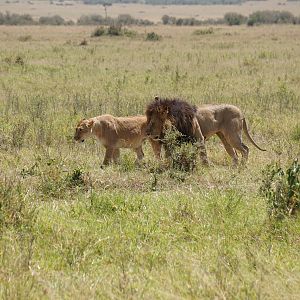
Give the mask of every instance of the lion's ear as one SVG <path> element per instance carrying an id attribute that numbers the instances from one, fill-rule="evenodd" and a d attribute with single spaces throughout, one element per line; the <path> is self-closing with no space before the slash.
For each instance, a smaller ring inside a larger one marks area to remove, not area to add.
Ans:
<path id="1" fill-rule="evenodd" d="M 156 102 L 157 101 L 159 100 L 159 96 L 155 96 L 154 98 Z"/>
<path id="2" fill-rule="evenodd" d="M 91 127 L 94 123 L 94 120 L 89 120 L 87 124 L 89 126 L 87 127 Z"/>

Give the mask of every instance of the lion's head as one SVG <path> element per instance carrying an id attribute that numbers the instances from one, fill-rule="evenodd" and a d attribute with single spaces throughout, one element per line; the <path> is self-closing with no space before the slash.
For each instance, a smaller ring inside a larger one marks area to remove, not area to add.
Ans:
<path id="1" fill-rule="evenodd" d="M 76 128 L 74 137 L 75 141 L 77 141 L 84 142 L 85 138 L 89 137 L 91 133 L 92 126 L 94 122 L 93 120 L 89 119 L 82 119 L 78 124 Z"/>
<path id="2" fill-rule="evenodd" d="M 177 99 L 172 99 L 155 97 L 155 100 L 148 105 L 146 112 L 147 120 L 147 124 L 146 131 L 147 135 L 155 139 L 159 139 L 163 138 L 164 134 L 164 128 L 169 127 L 167 123 L 171 123 L 182 134 L 187 137 L 194 137 L 193 122 L 196 112 L 196 107 L 190 104 L 185 101 Z"/>

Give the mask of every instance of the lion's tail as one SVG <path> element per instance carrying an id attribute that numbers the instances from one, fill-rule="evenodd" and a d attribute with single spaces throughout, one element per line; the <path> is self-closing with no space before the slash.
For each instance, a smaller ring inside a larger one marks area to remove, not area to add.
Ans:
<path id="1" fill-rule="evenodd" d="M 266 151 L 266 150 L 261 148 L 258 146 L 250 135 L 248 131 L 247 123 L 246 122 L 245 117 L 243 120 L 243 130 L 245 134 L 251 143 L 257 148 L 262 151 Z"/>

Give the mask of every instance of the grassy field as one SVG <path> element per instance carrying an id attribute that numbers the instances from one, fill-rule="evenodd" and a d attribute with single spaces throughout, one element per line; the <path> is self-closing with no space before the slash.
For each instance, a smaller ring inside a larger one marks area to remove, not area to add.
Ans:
<path id="1" fill-rule="evenodd" d="M 296 217 L 276 221 L 268 217 L 266 200 L 259 192 L 263 176 L 262 170 L 275 161 L 284 167 L 300 154 L 299 138 L 300 102 L 300 26 L 238 27 L 215 27 L 211 30 L 173 27 L 132 28 L 138 32 L 127 37 L 111 37 L 89 38 L 94 28 L 88 27 L 1 27 L 0 36 L 0 299 L 286 299 L 298 299 L 300 294 L 300 220 Z M 213 166 L 203 168 L 198 160 L 197 169 L 188 174 L 171 170 L 155 172 L 157 164 L 149 145 L 145 145 L 145 166 L 134 167 L 134 153 L 124 150 L 121 154 L 121 165 L 100 169 L 104 151 L 95 140 L 90 140 L 83 144 L 73 143 L 74 128 L 81 118 L 107 113 L 120 116 L 141 114 L 154 95 L 183 97 L 193 103 L 231 103 L 239 106 L 245 114 L 252 134 L 257 143 L 269 151 L 263 153 L 251 146 L 248 167 L 233 168 L 219 140 L 213 138 L 207 142 L 207 151 Z M 163 37 L 158 42 L 145 41 L 146 32 L 153 30 Z M 88 45 L 78 46 L 83 39 L 87 39 Z"/>
<path id="2" fill-rule="evenodd" d="M 223 18 L 224 14 L 228 12 L 236 12 L 247 16 L 255 11 L 262 10 L 283 10 L 291 12 L 296 16 L 300 16 L 300 5 L 298 1 L 274 0 L 268 0 L 264 1 L 248 1 L 238 5 L 155 5 L 133 4 L 114 4 L 106 9 L 109 17 L 116 17 L 121 14 L 129 14 L 135 18 L 146 19 L 155 22 L 160 22 L 163 15 L 169 15 L 178 18 L 194 18 L 203 20 L 213 18 L 211 19 Z M 58 1 L 53 4 L 49 1 L 31 0 L 33 1 L 19 0 L 17 3 L 12 0 L 10 1 L 0 0 L 0 12 L 23 13 L 31 14 L 35 19 L 44 16 L 51 16 L 57 14 L 66 19 L 76 21 L 82 14 L 99 14 L 105 17 L 105 11 L 103 5 L 86 5 L 74 1 L 66 1 L 67 5 Z"/>

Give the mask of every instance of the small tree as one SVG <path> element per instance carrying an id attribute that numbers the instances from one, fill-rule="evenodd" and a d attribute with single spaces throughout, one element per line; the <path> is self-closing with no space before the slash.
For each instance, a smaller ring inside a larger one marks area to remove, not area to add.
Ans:
<path id="1" fill-rule="evenodd" d="M 101 5 L 104 7 L 105 13 L 105 17 L 107 20 L 107 8 L 108 6 L 112 6 L 112 3 L 110 3 L 106 2 Z"/>

